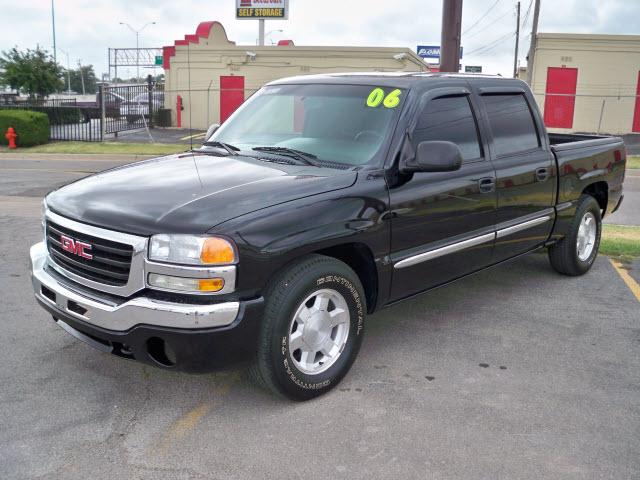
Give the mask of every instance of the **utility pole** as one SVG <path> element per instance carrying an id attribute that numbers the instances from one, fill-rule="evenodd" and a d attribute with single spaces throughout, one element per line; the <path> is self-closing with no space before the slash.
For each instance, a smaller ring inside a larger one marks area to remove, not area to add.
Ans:
<path id="1" fill-rule="evenodd" d="M 534 14 L 532 27 L 531 40 L 528 57 L 527 66 L 527 82 L 532 89 L 533 72 L 536 46 L 537 42 L 537 34 L 539 17 L 540 5 L 540 0 L 535 0 L 534 10 Z"/>
<path id="2" fill-rule="evenodd" d="M 55 23 L 55 17 L 54 0 L 51 0 L 51 8 L 52 22 L 53 44 L 53 52 L 54 64 L 58 65 L 57 64 L 56 40 Z"/>
<path id="3" fill-rule="evenodd" d="M 517 21 L 516 30 L 515 45 L 514 64 L 513 77 L 517 79 L 518 73 L 518 53 L 519 47 L 520 25 L 520 7 L 521 5 L 519 0 L 517 3 Z"/>
<path id="4" fill-rule="evenodd" d="M 461 37 L 462 0 L 443 0 L 440 61 L 440 71 L 445 72 L 459 72 Z"/>

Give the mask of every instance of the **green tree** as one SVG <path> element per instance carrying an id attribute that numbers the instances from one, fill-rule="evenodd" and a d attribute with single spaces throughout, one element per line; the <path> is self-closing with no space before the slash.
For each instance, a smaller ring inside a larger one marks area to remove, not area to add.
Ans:
<path id="1" fill-rule="evenodd" d="M 76 69 L 70 70 L 70 78 L 71 90 L 79 93 L 83 93 L 82 83 L 84 80 L 84 90 L 86 94 L 93 94 L 97 92 L 97 79 L 92 65 L 86 65 Z M 66 78 L 66 71 L 65 73 L 65 80 Z"/>
<path id="2" fill-rule="evenodd" d="M 0 75 L 0 85 L 8 86 L 17 91 L 28 94 L 30 97 L 41 98 L 60 90 L 62 86 L 61 76 L 62 72 L 61 68 L 55 64 L 47 51 L 38 47 L 34 50 L 28 49 L 22 53 L 15 47 L 8 51 L 3 51 L 0 57 L 0 70 L 5 70 Z"/>

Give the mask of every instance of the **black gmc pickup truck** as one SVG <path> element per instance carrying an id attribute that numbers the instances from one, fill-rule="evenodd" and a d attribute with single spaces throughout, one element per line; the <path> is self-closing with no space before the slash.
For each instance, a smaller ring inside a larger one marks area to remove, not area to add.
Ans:
<path id="1" fill-rule="evenodd" d="M 610 137 L 547 134 L 530 89 L 521 81 L 490 76 L 447 74 L 357 74 L 294 77 L 270 83 L 258 91 L 197 150 L 120 167 L 85 178 L 48 194 L 43 203 L 44 240 L 31 248 L 31 270 L 36 299 L 67 332 L 104 352 L 170 369 L 201 373 L 234 361 L 251 360 L 251 373 L 263 385 L 292 399 L 309 399 L 333 388 L 349 370 L 362 343 L 366 314 L 534 250 L 548 248 L 551 267 L 565 275 L 582 275 L 590 269 L 598 252 L 602 217 L 616 210 L 621 202 L 626 156 L 622 140 Z"/>

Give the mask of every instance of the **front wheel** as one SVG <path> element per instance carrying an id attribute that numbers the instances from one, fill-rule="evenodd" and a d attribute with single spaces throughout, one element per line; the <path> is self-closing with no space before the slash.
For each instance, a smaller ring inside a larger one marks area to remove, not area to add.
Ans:
<path id="1" fill-rule="evenodd" d="M 582 275 L 590 269 L 597 256 L 600 243 L 602 226 L 600 205 L 591 195 L 584 195 L 579 198 L 575 216 L 571 224 L 568 234 L 559 242 L 549 247 L 549 259 L 553 268 L 560 273 L 572 276 Z"/>
<path id="2" fill-rule="evenodd" d="M 366 307 L 362 286 L 356 274 L 344 263 L 329 257 L 313 255 L 289 267 L 276 278 L 265 295 L 266 304 L 256 361 L 251 369 L 251 374 L 258 383 L 275 392 L 295 400 L 307 400 L 325 393 L 339 383 L 351 366 L 359 350 L 363 338 Z"/>

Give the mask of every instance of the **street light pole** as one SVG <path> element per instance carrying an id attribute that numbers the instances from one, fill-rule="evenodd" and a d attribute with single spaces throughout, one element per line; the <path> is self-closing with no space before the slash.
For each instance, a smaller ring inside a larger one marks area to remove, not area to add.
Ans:
<path id="1" fill-rule="evenodd" d="M 85 87 L 84 79 L 83 74 L 82 68 L 81 61 L 82 60 L 78 59 L 78 70 L 81 78 L 82 90 L 84 96 L 86 94 Z"/>
<path id="2" fill-rule="evenodd" d="M 137 84 L 140 78 L 139 71 L 139 35 L 148 25 L 154 25 L 158 22 L 152 21 L 154 22 L 147 22 L 143 27 L 138 30 L 134 29 L 131 25 L 125 22 L 119 22 L 120 25 L 124 25 L 128 27 L 131 31 L 135 33 L 136 37 L 136 82 Z"/>
<path id="3" fill-rule="evenodd" d="M 277 30 L 272 30 L 266 33 L 265 36 L 265 40 L 272 34 L 278 32 L 278 33 L 282 33 L 284 31 L 281 29 L 275 29 Z M 271 40 L 272 45 L 274 44 L 273 40 Z"/>
<path id="4" fill-rule="evenodd" d="M 53 45 L 53 50 L 54 64 L 58 65 L 57 64 L 56 42 L 55 23 L 55 17 L 54 0 L 51 0 L 51 9 L 52 23 Z"/>
<path id="5" fill-rule="evenodd" d="M 67 92 L 69 97 L 71 95 L 70 80 L 70 68 L 69 55 L 67 51 L 60 48 L 61 52 L 66 55 L 67 65 L 67 76 L 68 86 L 68 90 Z"/>

